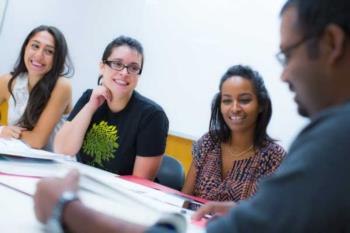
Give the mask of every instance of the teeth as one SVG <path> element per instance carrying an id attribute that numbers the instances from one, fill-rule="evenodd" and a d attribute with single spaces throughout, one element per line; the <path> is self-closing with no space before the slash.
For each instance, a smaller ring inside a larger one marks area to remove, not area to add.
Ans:
<path id="1" fill-rule="evenodd" d="M 232 116 L 228 118 L 232 119 L 230 120 L 235 120 L 236 121 L 241 120 L 244 118 L 240 116 Z"/>
<path id="2" fill-rule="evenodd" d="M 239 120 L 244 118 L 240 116 L 239 116 L 230 116 L 230 119 L 235 120 Z"/>
<path id="3" fill-rule="evenodd" d="M 36 66 L 37 67 L 43 67 L 43 65 L 42 64 L 35 61 L 32 61 L 32 65 Z"/>
<path id="4" fill-rule="evenodd" d="M 120 80 L 115 80 L 116 83 L 120 85 L 127 85 L 128 83 L 126 81 Z"/>

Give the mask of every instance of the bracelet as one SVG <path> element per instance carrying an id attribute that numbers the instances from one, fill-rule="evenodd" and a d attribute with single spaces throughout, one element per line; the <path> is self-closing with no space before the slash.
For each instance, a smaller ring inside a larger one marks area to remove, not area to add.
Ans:
<path id="1" fill-rule="evenodd" d="M 69 192 L 65 191 L 61 196 L 52 211 L 51 217 L 49 218 L 45 229 L 47 233 L 63 233 L 65 232 L 64 228 L 63 219 L 63 212 L 64 208 L 67 204 L 71 202 L 79 199 L 76 193 L 74 192 Z"/>

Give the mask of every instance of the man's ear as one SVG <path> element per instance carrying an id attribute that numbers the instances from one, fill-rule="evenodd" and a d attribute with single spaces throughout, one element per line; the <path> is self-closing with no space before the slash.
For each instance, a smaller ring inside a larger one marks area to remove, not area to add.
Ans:
<path id="1" fill-rule="evenodd" d="M 332 64 L 336 62 L 344 55 L 345 51 L 345 43 L 346 37 L 345 33 L 342 28 L 335 24 L 330 24 L 325 28 L 322 41 L 324 42 L 328 52 L 328 61 Z"/>

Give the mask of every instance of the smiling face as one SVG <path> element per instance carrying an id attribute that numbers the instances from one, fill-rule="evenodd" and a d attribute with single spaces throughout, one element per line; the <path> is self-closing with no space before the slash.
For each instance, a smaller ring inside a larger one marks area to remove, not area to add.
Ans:
<path id="1" fill-rule="evenodd" d="M 55 49 L 55 42 L 53 36 L 49 32 L 45 31 L 40 31 L 35 34 L 29 41 L 25 48 L 24 58 L 24 62 L 29 75 L 30 76 L 37 76 L 42 77 L 51 70 L 53 64 Z"/>
<path id="2" fill-rule="evenodd" d="M 252 82 L 249 80 L 239 76 L 233 76 L 224 81 L 222 86 L 221 93 L 221 102 L 220 107 L 221 113 L 225 122 L 232 132 L 237 132 L 249 130 L 254 130 L 255 128 L 257 117 L 259 113 L 259 106 L 258 101 Z"/>
<path id="3" fill-rule="evenodd" d="M 102 84 L 110 90 L 114 96 L 118 96 L 122 97 L 125 96 L 130 95 L 137 85 L 139 75 L 135 74 L 129 74 L 126 67 L 125 67 L 120 71 L 112 69 L 109 65 L 105 63 L 101 63 L 100 67 L 100 71 L 103 77 Z M 125 45 L 117 47 L 114 47 L 110 55 L 106 60 L 109 61 L 114 61 L 119 62 L 127 66 L 137 66 L 141 67 L 142 57 L 136 50 L 129 47 Z"/>

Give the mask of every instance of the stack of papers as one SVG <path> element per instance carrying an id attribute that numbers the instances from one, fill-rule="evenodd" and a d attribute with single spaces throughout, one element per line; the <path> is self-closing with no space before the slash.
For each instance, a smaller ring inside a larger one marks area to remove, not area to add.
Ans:
<path id="1" fill-rule="evenodd" d="M 41 177 L 57 176 L 62 177 L 72 169 L 77 169 L 81 173 L 79 194 L 82 200 L 87 206 L 113 216 L 129 221 L 149 226 L 160 220 L 165 221 L 169 221 L 172 219 L 177 219 L 176 223 L 168 222 L 172 224 L 178 224 L 183 223 L 180 227 L 182 232 L 203 232 L 204 229 L 192 224 L 190 217 L 192 212 L 181 208 L 184 202 L 183 198 L 151 188 L 120 178 L 118 175 L 76 162 L 71 156 L 62 155 L 33 149 L 29 147 L 19 140 L 0 140 L 0 184 L 30 196 L 34 194 L 37 183 Z"/>
<path id="2" fill-rule="evenodd" d="M 22 141 L 17 139 L 0 139 L 0 155 L 6 156 L 7 155 L 17 157 L 31 158 L 35 159 L 50 160 L 67 160 L 71 161 L 75 160 L 75 157 L 70 156 L 61 154 L 53 153 L 47 151 L 34 149 L 29 146 Z"/>

